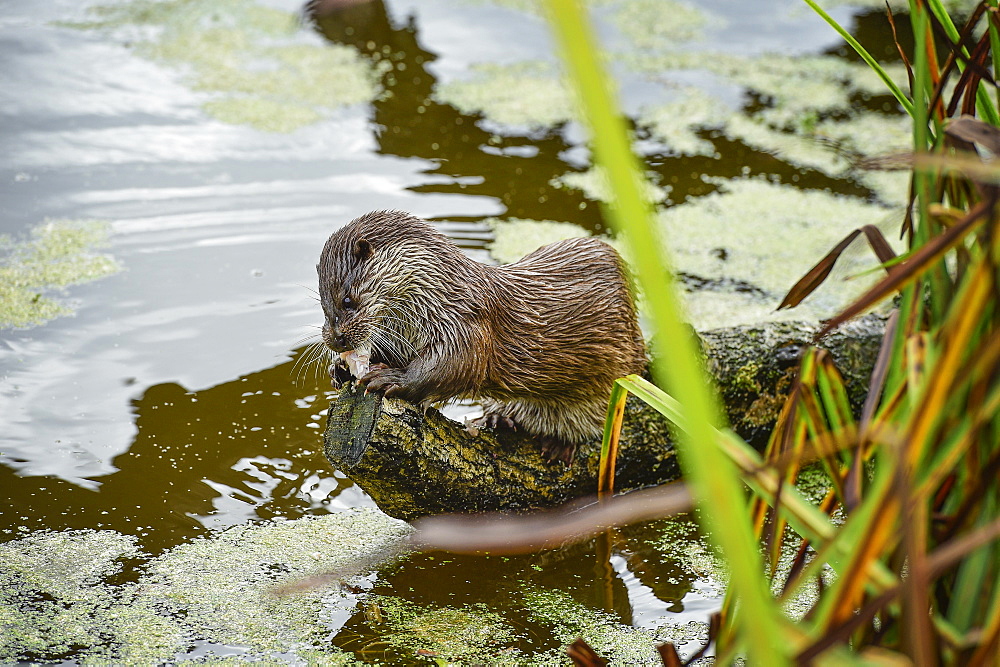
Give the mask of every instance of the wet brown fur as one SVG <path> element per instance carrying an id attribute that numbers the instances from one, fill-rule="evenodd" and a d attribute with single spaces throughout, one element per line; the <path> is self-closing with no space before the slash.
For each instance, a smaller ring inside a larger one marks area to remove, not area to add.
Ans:
<path id="1" fill-rule="evenodd" d="M 467 258 L 453 242 L 418 218 L 399 211 L 375 211 L 354 220 L 328 238 L 318 265 L 320 298 L 326 317 L 322 338 L 332 350 L 370 350 L 373 362 L 383 362 L 361 379 L 372 389 L 427 405 L 459 396 L 483 401 L 488 423 L 513 423 L 531 433 L 571 445 L 600 437 L 613 379 L 643 370 L 646 361 L 642 336 L 637 323 L 627 274 L 620 256 L 609 245 L 590 237 L 552 243 L 507 266 L 489 266 Z M 344 297 L 349 297 L 354 308 L 344 308 Z"/>

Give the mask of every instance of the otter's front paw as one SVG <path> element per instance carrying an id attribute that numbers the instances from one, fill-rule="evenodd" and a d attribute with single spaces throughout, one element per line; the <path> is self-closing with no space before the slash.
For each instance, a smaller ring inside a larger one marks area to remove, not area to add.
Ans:
<path id="1" fill-rule="evenodd" d="M 359 379 L 359 384 L 366 387 L 365 393 L 382 392 L 388 397 L 401 393 L 404 389 L 403 379 L 404 373 L 403 369 L 393 368 L 381 363 L 371 365 L 369 372 Z"/>

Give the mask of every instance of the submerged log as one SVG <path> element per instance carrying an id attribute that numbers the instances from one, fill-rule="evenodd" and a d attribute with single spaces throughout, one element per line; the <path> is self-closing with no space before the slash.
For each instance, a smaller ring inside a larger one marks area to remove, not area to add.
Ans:
<path id="1" fill-rule="evenodd" d="M 426 411 L 399 399 L 384 399 L 347 384 L 331 404 L 324 439 L 324 453 L 333 466 L 350 477 L 387 515 L 406 520 L 447 512 L 521 511 L 557 505 L 578 497 L 595 493 L 600 442 L 579 446 L 572 466 L 544 460 L 537 441 L 521 432 L 471 429 L 447 418 L 433 408 Z M 817 328 L 797 323 L 777 323 L 718 330 L 701 333 L 706 365 L 718 385 L 731 427 L 752 444 L 762 447 L 791 388 L 800 355 Z M 616 474 L 616 492 L 672 481 L 680 474 L 667 421 L 635 397 L 628 398 Z M 872 316 L 850 323 L 824 339 L 822 346 L 830 351 L 845 380 L 854 409 L 859 412 L 885 327 L 883 321 Z"/>

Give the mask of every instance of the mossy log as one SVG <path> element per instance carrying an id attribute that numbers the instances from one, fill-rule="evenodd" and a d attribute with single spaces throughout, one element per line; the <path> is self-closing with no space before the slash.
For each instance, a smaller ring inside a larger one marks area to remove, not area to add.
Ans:
<path id="1" fill-rule="evenodd" d="M 331 404 L 324 439 L 324 452 L 334 467 L 346 474 L 390 516 L 410 521 L 424 515 L 452 512 L 520 511 L 557 505 L 595 492 L 600 442 L 579 447 L 572 466 L 545 460 L 535 439 L 510 430 L 471 429 L 447 418 L 433 408 L 426 411 L 399 399 L 384 399 L 347 384 Z M 801 353 L 816 331 L 815 327 L 794 323 L 776 323 L 759 326 L 712 330 L 701 334 L 707 367 L 718 385 L 731 426 L 752 444 L 763 446 L 791 387 Z M 616 475 L 616 492 L 675 480 L 680 473 L 666 420 L 640 401 L 630 396 L 626 409 Z M 859 412 L 885 327 L 882 320 L 872 316 L 851 323 L 825 338 L 821 346 L 830 351 L 846 382 L 854 408 Z"/>

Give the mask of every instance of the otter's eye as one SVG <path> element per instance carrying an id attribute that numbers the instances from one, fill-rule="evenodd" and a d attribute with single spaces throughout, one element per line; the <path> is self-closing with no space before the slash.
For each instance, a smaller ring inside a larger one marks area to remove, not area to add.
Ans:
<path id="1" fill-rule="evenodd" d="M 349 296 L 345 296 L 342 301 L 341 305 L 344 309 L 348 309 L 352 310 L 356 308 L 356 304 L 354 300 Z"/>

